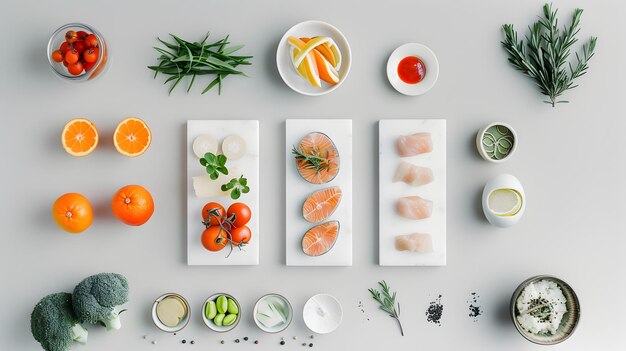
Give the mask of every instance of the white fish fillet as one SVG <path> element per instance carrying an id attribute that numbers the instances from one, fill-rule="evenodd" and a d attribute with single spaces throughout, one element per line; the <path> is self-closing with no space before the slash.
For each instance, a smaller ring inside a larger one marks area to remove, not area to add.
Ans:
<path id="1" fill-rule="evenodd" d="M 423 167 L 417 166 L 407 162 L 402 161 L 398 166 L 394 175 L 393 182 L 403 182 L 409 185 L 416 186 L 424 185 L 432 182 L 434 178 L 433 177 L 433 173 L 431 169 L 427 167 Z"/>
<path id="2" fill-rule="evenodd" d="M 432 239 L 430 234 L 415 233 L 407 235 L 399 235 L 395 237 L 395 246 L 396 250 L 401 251 L 411 251 L 421 253 L 428 253 L 433 252 Z"/>
<path id="3" fill-rule="evenodd" d="M 397 138 L 396 143 L 396 147 L 398 152 L 401 157 L 413 156 L 430 152 L 434 149 L 433 148 L 431 134 L 427 132 L 417 133 L 411 135 L 401 136 Z"/>
<path id="4" fill-rule="evenodd" d="M 429 200 L 424 199 L 418 196 L 410 196 L 406 197 L 403 197 L 397 200 L 397 211 L 400 216 L 410 219 L 418 220 L 428 218 L 431 216 L 432 212 L 433 202 Z"/>

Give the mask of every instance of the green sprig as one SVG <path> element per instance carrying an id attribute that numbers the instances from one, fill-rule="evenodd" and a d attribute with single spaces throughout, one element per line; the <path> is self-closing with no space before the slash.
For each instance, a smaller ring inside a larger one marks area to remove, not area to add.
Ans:
<path id="1" fill-rule="evenodd" d="M 224 154 L 216 155 L 208 151 L 199 161 L 209 175 L 212 180 L 218 179 L 220 173 L 228 176 L 228 170 L 225 166 L 227 158 Z"/>
<path id="2" fill-rule="evenodd" d="M 563 27 L 562 32 L 559 28 L 557 16 L 558 9 L 552 10 L 551 4 L 544 4 L 543 9 L 543 17 L 529 27 L 529 34 L 526 38 L 526 44 L 520 39 L 512 24 L 506 24 L 502 27 L 505 35 L 505 39 L 501 43 L 509 55 L 508 60 L 513 67 L 534 80 L 542 94 L 549 97 L 549 101 L 543 101 L 554 106 L 558 103 L 567 103 L 568 101 L 558 99 L 565 91 L 575 88 L 574 80 L 588 72 L 588 63 L 594 54 L 597 38 L 592 36 L 587 44 L 583 45 L 581 54 L 575 52 L 576 60 L 574 65 L 568 61 L 572 45 L 579 41 L 576 37 L 580 30 L 580 20 L 583 10 L 578 8 L 574 12 L 571 24 Z"/>
<path id="3" fill-rule="evenodd" d="M 241 194 L 245 194 L 249 193 L 250 189 L 247 184 L 248 183 L 247 178 L 244 178 L 243 175 L 238 178 L 231 179 L 228 183 L 221 186 L 221 190 L 225 192 L 230 190 L 230 197 L 235 200 L 240 198 Z"/>
<path id="4" fill-rule="evenodd" d="M 244 47 L 243 45 L 229 46 L 228 36 L 213 43 L 207 43 L 208 33 L 201 42 L 190 42 L 170 34 L 175 43 L 170 43 L 158 38 L 159 42 L 166 48 L 153 47 L 161 55 L 157 58 L 159 65 L 147 67 L 155 72 L 154 79 L 160 73 L 170 76 L 165 80 L 165 84 L 173 81 L 169 90 L 169 95 L 185 77 L 191 77 L 187 90 L 189 92 L 195 81 L 197 76 L 208 75 L 217 75 L 202 92 L 203 95 L 216 85 L 218 86 L 218 94 L 221 94 L 222 84 L 223 79 L 229 75 L 237 75 L 248 76 L 236 68 L 241 65 L 251 65 L 250 59 L 254 56 L 238 56 L 232 54 Z"/>
<path id="5" fill-rule="evenodd" d="M 384 280 L 378 283 L 381 288 L 382 293 L 374 288 L 368 289 L 371 294 L 373 299 L 379 303 L 379 308 L 388 314 L 388 315 L 396 320 L 399 326 L 400 330 L 402 336 L 404 336 L 403 329 L 399 318 L 400 314 L 400 305 L 398 302 L 396 310 L 396 292 L 391 293 L 389 287 Z"/>

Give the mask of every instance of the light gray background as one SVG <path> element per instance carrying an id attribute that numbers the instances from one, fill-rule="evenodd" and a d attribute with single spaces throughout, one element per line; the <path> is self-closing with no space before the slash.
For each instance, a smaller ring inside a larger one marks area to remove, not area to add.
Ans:
<path id="1" fill-rule="evenodd" d="M 52 292 L 69 290 L 83 277 L 103 270 L 124 273 L 131 280 L 131 298 L 121 331 L 107 333 L 92 327 L 88 347 L 76 349 L 107 350 L 269 349 L 277 349 L 280 335 L 263 335 L 254 328 L 249 314 L 255 299 L 272 290 L 288 297 L 299 312 L 308 297 L 322 291 L 338 296 L 345 310 L 344 324 L 332 335 L 315 337 L 316 349 L 381 349 L 390 347 L 444 350 L 538 350 L 514 331 L 507 312 L 510 295 L 522 280 L 544 272 L 564 278 L 576 289 L 582 304 L 582 320 L 573 338 L 551 350 L 619 349 L 624 326 L 624 207 L 626 170 L 623 157 L 624 33 L 622 25 L 626 3 L 618 1 L 556 1 L 565 22 L 576 6 L 585 7 L 580 36 L 598 35 L 597 54 L 578 88 L 565 96 L 573 102 L 553 109 L 545 104 L 532 83 L 511 68 L 501 47 L 500 25 L 509 22 L 522 29 L 540 13 L 542 1 L 378 1 L 366 6 L 364 1 L 137 1 L 115 4 L 109 1 L 1 1 L 0 24 L 3 33 L 0 86 L 2 169 L 2 241 L 0 248 L 3 313 L 0 331 L 2 350 L 39 350 L 29 331 L 29 312 L 40 297 Z M 262 235 L 259 267 L 189 267 L 185 265 L 185 120 L 228 118 L 261 120 Z M 382 268 L 377 265 L 377 120 L 384 118 L 428 118 L 448 119 L 448 267 L 435 268 Z M 284 266 L 284 119 L 289 118 L 336 118 L 354 119 L 354 266 L 349 268 L 300 268 Z M 156 37 L 172 32 L 186 38 L 199 38 L 210 29 L 217 39 L 230 32 L 233 42 L 248 45 L 243 52 L 255 55 L 254 64 L 247 72 L 252 78 L 227 78 L 222 96 L 199 94 L 200 84 L 188 95 L 181 88 L 168 98 L 162 77 L 154 81 L 146 66 L 155 63 Z M 347 36 L 353 51 L 353 67 L 346 82 L 331 95 L 314 98 L 300 96 L 284 86 L 275 67 L 276 42 L 290 26 L 307 19 L 320 19 L 336 25 Z M 106 35 L 114 57 L 109 72 L 97 82 L 71 85 L 56 78 L 47 66 L 45 48 L 49 35 L 60 25 L 74 21 L 89 23 Z M 248 318 L 232 333 L 220 337 L 209 332 L 196 312 L 189 327 L 179 337 L 160 333 L 150 324 L 149 309 L 154 298 L 171 290 L 185 295 L 197 311 L 207 295 L 222 290 L 238 297 Z M 406 42 L 426 43 L 438 56 L 442 72 L 434 89 L 422 97 L 404 97 L 392 90 L 385 77 L 385 62 L 393 49 Z M 525 218 L 511 230 L 497 230 L 484 221 L 478 201 L 484 182 L 502 172 L 514 173 L 523 183 L 529 200 Z M 150 189 L 157 203 L 154 217 L 141 228 L 127 227 L 110 216 L 109 199 L 120 186 L 137 182 Z M 499 166 L 480 160 L 473 145 L 476 129 L 499 119 L 514 125 L 521 139 L 514 158 Z M 51 204 L 62 192 L 83 192 L 95 205 L 96 217 L 92 227 L 82 235 L 72 236 L 57 229 L 49 216 Z M 109 139 L 115 126 L 123 117 L 136 115 L 147 120 L 155 140 L 146 154 L 134 160 L 116 153 Z M 68 119 L 86 116 L 96 123 L 104 139 L 95 153 L 81 160 L 68 156 L 59 145 L 59 133 Z M 385 278 L 399 294 L 406 337 L 400 337 L 395 323 L 376 309 L 366 290 Z M 441 292 L 445 307 L 442 327 L 426 323 L 424 313 L 429 301 Z M 485 314 L 476 324 L 467 317 L 467 297 L 472 290 L 481 294 Z M 284 336 L 308 334 L 299 314 Z M 229 340 L 246 336 L 260 339 L 261 345 L 236 345 Z M 197 340 L 194 346 L 180 344 L 181 337 Z M 156 346 L 141 338 L 145 333 L 159 341 Z M 360 300 L 365 303 L 366 315 L 356 307 Z M 285 350 L 302 349 L 290 341 Z"/>

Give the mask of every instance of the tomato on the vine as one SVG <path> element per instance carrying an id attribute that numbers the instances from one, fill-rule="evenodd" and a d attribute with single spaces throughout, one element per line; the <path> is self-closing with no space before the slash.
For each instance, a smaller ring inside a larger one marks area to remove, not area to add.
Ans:
<path id="1" fill-rule="evenodd" d="M 87 47 L 91 47 L 93 48 L 98 47 L 98 41 L 97 37 L 93 34 L 89 34 L 85 39 L 84 42 L 86 43 Z"/>
<path id="2" fill-rule="evenodd" d="M 67 68 L 68 68 L 69 73 L 73 75 L 80 75 L 83 71 L 83 66 L 82 62 L 78 61 L 76 61 L 76 62 L 68 64 Z"/>
<path id="3" fill-rule="evenodd" d="M 209 222 L 211 226 L 218 225 L 223 222 L 223 218 L 226 213 L 224 207 L 218 203 L 214 202 L 210 202 L 205 204 L 202 210 L 202 217 L 205 222 Z"/>
<path id="4" fill-rule="evenodd" d="M 223 249 L 229 242 L 227 232 L 218 226 L 213 226 L 204 230 L 201 239 L 202 244 L 204 248 L 210 251 L 219 251 Z"/>
<path id="5" fill-rule="evenodd" d="M 234 245 L 239 245 L 247 243 L 250 241 L 252 235 L 251 230 L 246 225 L 239 227 L 235 228 L 230 231 L 231 237 L 231 239 Z"/>
<path id="6" fill-rule="evenodd" d="M 252 214 L 250 208 L 246 204 L 239 202 L 233 204 L 228 208 L 227 213 L 227 217 L 232 220 L 232 224 L 236 227 L 240 227 L 246 225 L 250 220 Z M 230 218 L 234 217 L 234 219 Z"/>
<path id="7" fill-rule="evenodd" d="M 83 55 L 85 62 L 94 63 L 97 61 L 99 55 L 99 51 L 98 48 L 90 48 L 84 52 Z"/>

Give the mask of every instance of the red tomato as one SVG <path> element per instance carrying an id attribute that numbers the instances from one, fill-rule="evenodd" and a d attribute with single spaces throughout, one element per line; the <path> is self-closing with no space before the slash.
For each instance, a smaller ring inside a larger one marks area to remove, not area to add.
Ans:
<path id="1" fill-rule="evenodd" d="M 210 251 L 219 251 L 223 249 L 228 243 L 227 232 L 218 226 L 213 226 L 215 227 L 210 227 L 205 230 L 204 231 L 201 238 L 201 241 L 204 248 Z"/>
<path id="2" fill-rule="evenodd" d="M 77 34 L 75 31 L 71 30 L 66 32 L 65 38 L 68 43 L 74 43 L 78 38 Z"/>
<path id="3" fill-rule="evenodd" d="M 85 39 L 88 35 L 88 33 L 84 31 L 77 31 L 76 33 L 79 41 L 80 40 L 85 40 Z"/>
<path id="4" fill-rule="evenodd" d="M 60 51 L 64 54 L 71 49 L 72 49 L 72 47 L 69 43 L 65 42 L 63 42 L 60 47 Z"/>
<path id="5" fill-rule="evenodd" d="M 239 202 L 233 204 L 228 208 L 227 212 L 227 216 L 232 222 L 235 227 L 239 227 L 243 226 L 249 222 L 251 217 L 251 211 L 249 207 L 243 203 Z"/>
<path id="6" fill-rule="evenodd" d="M 83 65 L 83 66 L 85 70 L 85 71 L 89 71 L 94 67 L 96 63 L 94 62 L 85 62 Z"/>
<path id="7" fill-rule="evenodd" d="M 64 56 L 65 61 L 69 62 L 68 63 L 68 64 L 72 64 L 76 63 L 79 59 L 80 57 L 78 53 L 75 49 L 73 49 L 71 50 L 66 52 Z"/>
<path id="8" fill-rule="evenodd" d="M 68 67 L 69 64 L 64 60 L 63 61 L 63 65 L 66 67 Z"/>
<path id="9" fill-rule="evenodd" d="M 61 50 L 56 50 L 52 53 L 51 57 L 53 61 L 58 62 L 62 62 L 64 57 L 64 56 Z"/>
<path id="10" fill-rule="evenodd" d="M 83 71 L 83 64 L 79 61 L 77 61 L 77 62 L 69 64 L 68 65 L 67 67 L 70 74 L 71 73 L 73 75 L 80 75 Z"/>
<path id="11" fill-rule="evenodd" d="M 244 225 L 245 226 L 235 228 L 230 231 L 231 237 L 231 239 L 234 245 L 239 245 L 247 243 L 250 241 L 252 235 L 251 231 L 248 227 Z"/>
<path id="12" fill-rule="evenodd" d="M 89 34 L 84 41 L 85 41 L 86 44 L 88 48 L 89 47 L 93 48 L 98 47 L 98 41 L 97 37 L 93 34 Z"/>
<path id="13" fill-rule="evenodd" d="M 80 40 L 74 42 L 73 46 L 76 51 L 80 54 L 82 54 L 87 48 L 87 46 L 84 41 Z"/>
<path id="14" fill-rule="evenodd" d="M 97 61 L 99 54 L 99 49 L 97 48 L 90 48 L 83 53 L 83 57 L 85 61 L 90 63 L 94 63 Z"/>
<path id="15" fill-rule="evenodd" d="M 223 206 L 218 203 L 214 202 L 210 202 L 205 204 L 202 210 L 202 217 L 204 222 L 208 222 L 212 226 L 216 226 L 223 222 L 223 218 L 225 215 L 225 210 Z"/>

